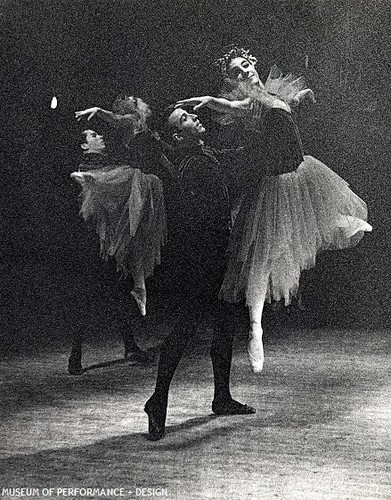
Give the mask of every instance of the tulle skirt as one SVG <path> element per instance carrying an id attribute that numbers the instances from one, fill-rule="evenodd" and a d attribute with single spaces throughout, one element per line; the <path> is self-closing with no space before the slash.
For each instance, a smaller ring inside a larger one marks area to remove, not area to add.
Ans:
<path id="1" fill-rule="evenodd" d="M 306 156 L 296 171 L 282 175 L 264 178 L 256 191 L 242 201 L 232 231 L 229 247 L 229 259 L 228 268 L 220 292 L 220 298 L 227 301 L 236 302 L 245 299 L 248 306 L 257 306 L 261 301 L 284 300 L 287 306 L 298 291 L 301 271 L 314 267 L 317 253 L 327 249 L 342 249 L 356 245 L 366 232 L 373 229 L 367 222 L 367 205 L 349 187 L 345 181 L 325 165 L 311 156 Z"/>
<path id="2" fill-rule="evenodd" d="M 151 276 L 156 265 L 160 263 L 162 246 L 166 242 L 167 228 L 162 182 L 156 175 L 142 173 L 140 169 L 134 168 L 127 165 L 111 166 L 76 174 L 75 178 L 82 186 L 81 198 L 82 202 L 80 211 L 84 219 L 94 221 L 100 242 L 101 255 L 105 260 L 112 256 L 116 259 L 118 271 L 125 275 L 129 272 L 144 273 L 145 278 Z"/>

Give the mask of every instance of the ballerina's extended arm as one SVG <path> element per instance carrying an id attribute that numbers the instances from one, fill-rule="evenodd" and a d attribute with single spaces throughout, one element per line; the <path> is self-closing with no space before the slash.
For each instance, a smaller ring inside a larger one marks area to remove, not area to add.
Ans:
<path id="1" fill-rule="evenodd" d="M 202 96 L 188 99 L 182 99 L 176 103 L 176 107 L 193 105 L 194 112 L 195 111 L 203 107 L 208 107 L 213 110 L 223 113 L 228 113 L 236 115 L 241 116 L 247 113 L 251 108 L 251 98 L 246 98 L 242 100 L 238 100 L 230 101 L 224 98 L 218 98 L 210 96 Z"/>
<path id="2" fill-rule="evenodd" d="M 110 111 L 97 107 L 87 108 L 87 109 L 75 112 L 75 118 L 79 121 L 85 117 L 89 122 L 94 116 L 96 116 L 113 125 L 118 125 L 131 122 L 134 123 L 135 119 L 132 115 L 128 114 L 124 115 L 120 115 Z"/>

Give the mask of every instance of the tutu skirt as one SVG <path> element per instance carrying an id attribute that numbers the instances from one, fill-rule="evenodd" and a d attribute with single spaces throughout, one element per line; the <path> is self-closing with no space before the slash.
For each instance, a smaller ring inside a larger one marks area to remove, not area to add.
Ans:
<path id="1" fill-rule="evenodd" d="M 156 265 L 160 263 L 162 246 L 166 240 L 166 217 L 162 183 L 156 175 L 142 173 L 140 169 L 134 168 L 126 165 L 104 167 L 77 174 L 75 178 L 82 186 L 81 198 L 82 202 L 80 212 L 85 220 L 93 220 L 96 226 L 96 230 L 100 241 L 101 256 L 105 259 L 112 257 L 116 259 L 118 271 L 126 275 L 136 268 L 138 272 L 143 271 L 145 278 L 151 276 Z"/>
<path id="2" fill-rule="evenodd" d="M 256 306 L 261 301 L 284 300 L 287 306 L 298 291 L 301 271 L 314 267 L 317 253 L 327 249 L 343 249 L 356 245 L 366 232 L 373 229 L 367 222 L 367 205 L 349 187 L 345 181 L 325 165 L 311 156 L 304 156 L 304 160 L 294 172 L 264 178 L 256 191 L 242 201 L 232 231 L 229 247 L 229 263 L 220 292 L 220 298 L 227 301 L 236 302 L 245 299 L 248 306 Z"/>

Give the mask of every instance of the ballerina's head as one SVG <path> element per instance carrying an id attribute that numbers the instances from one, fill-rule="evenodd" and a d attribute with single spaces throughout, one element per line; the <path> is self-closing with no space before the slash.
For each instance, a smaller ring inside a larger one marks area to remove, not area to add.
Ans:
<path id="1" fill-rule="evenodd" d="M 231 49 L 215 62 L 219 69 L 222 76 L 231 83 L 234 84 L 244 83 L 264 88 L 264 86 L 260 79 L 259 75 L 256 69 L 257 59 L 248 52 L 250 51 L 236 46 Z"/>
<path id="2" fill-rule="evenodd" d="M 119 115 L 132 115 L 135 119 L 136 123 L 136 127 L 143 129 L 147 128 L 147 120 L 151 115 L 151 111 L 149 106 L 140 98 L 125 94 L 121 94 L 117 96 L 112 105 L 113 112 Z"/>

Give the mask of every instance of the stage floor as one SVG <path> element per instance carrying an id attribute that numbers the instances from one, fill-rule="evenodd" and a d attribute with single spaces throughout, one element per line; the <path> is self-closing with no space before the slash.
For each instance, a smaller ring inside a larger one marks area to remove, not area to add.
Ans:
<path id="1" fill-rule="evenodd" d="M 86 498 L 87 491 L 72 488 L 121 488 L 126 498 L 161 496 L 178 499 L 367 499 L 391 499 L 391 418 L 390 337 L 387 331 L 285 330 L 274 335 L 269 331 L 265 339 L 266 361 L 263 373 L 255 376 L 249 370 L 245 353 L 245 336 L 236 338 L 232 374 L 232 393 L 238 400 L 257 407 L 256 415 L 223 417 L 214 416 L 211 411 L 213 379 L 209 351 L 208 331 L 201 331 L 197 344 L 182 360 L 172 385 L 165 438 L 155 443 L 146 440 L 147 420 L 142 407 L 153 390 L 156 372 L 156 361 L 146 367 L 121 362 L 122 344 L 115 339 L 86 345 L 83 363 L 88 370 L 81 376 L 70 376 L 67 372 L 68 349 L 64 347 L 2 360 L 0 446 L 1 496 L 12 499 L 12 491 L 3 488 L 32 487 L 41 499 L 51 492 L 43 488 L 71 488 L 50 494 L 53 498 Z M 101 498 L 102 491 L 96 491 L 89 498 Z M 153 338 L 143 339 L 151 347 Z"/>

